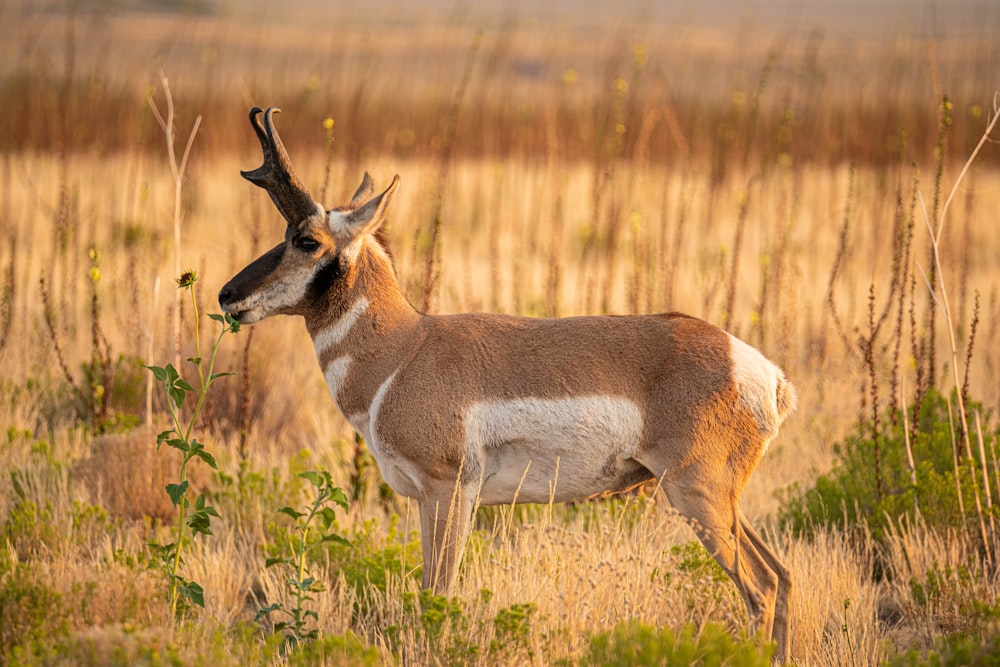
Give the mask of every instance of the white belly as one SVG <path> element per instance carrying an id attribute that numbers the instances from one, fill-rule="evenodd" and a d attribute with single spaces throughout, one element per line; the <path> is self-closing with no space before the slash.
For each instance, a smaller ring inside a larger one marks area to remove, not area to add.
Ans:
<path id="1" fill-rule="evenodd" d="M 623 477 L 633 476 L 639 465 L 632 460 L 642 436 L 643 420 L 639 406 L 627 399 L 609 396 L 587 396 L 561 399 L 524 398 L 507 401 L 493 401 L 474 404 L 465 414 L 466 455 L 481 461 L 483 470 L 480 502 L 484 504 L 519 502 L 559 502 L 585 497 L 608 490 L 617 490 Z"/>

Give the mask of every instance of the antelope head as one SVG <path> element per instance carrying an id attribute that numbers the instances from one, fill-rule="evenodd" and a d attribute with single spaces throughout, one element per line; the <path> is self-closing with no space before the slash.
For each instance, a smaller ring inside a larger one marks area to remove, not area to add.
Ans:
<path id="1" fill-rule="evenodd" d="M 284 241 L 251 263 L 228 282 L 218 294 L 221 308 L 243 324 L 252 324 L 274 314 L 305 314 L 311 304 L 350 273 L 358 257 L 366 236 L 375 232 L 384 220 L 386 210 L 399 181 L 398 175 L 384 192 L 374 197 L 374 184 L 367 172 L 349 204 L 328 211 L 314 199 L 296 176 L 290 160 L 274 125 L 273 115 L 280 109 L 252 107 L 248 116 L 262 147 L 263 163 L 256 169 L 240 172 L 244 178 L 266 190 L 287 224 Z"/>

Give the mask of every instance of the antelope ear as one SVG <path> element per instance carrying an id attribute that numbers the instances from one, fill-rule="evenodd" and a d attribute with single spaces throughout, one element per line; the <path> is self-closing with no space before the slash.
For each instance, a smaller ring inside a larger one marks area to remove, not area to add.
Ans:
<path id="1" fill-rule="evenodd" d="M 401 178 L 397 174 L 385 191 L 369 200 L 348 213 L 345 218 L 345 225 L 351 232 L 352 236 L 356 238 L 376 231 L 384 222 L 387 209 Z M 367 172 L 359 192 L 366 187 L 366 183 L 371 185 Z"/>
<path id="2" fill-rule="evenodd" d="M 366 170 L 360 185 L 354 194 L 347 208 L 351 210 L 355 210 L 372 197 L 375 191 L 375 185 L 373 180 Z"/>

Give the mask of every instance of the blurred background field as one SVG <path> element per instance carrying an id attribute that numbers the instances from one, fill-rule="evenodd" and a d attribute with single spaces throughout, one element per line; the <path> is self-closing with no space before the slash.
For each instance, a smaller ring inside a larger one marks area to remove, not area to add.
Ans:
<path id="1" fill-rule="evenodd" d="M 200 276 L 194 290 L 203 313 L 217 311 L 215 293 L 230 276 L 281 238 L 282 224 L 266 196 L 238 176 L 261 159 L 245 115 L 251 105 L 279 106 L 278 128 L 307 187 L 330 208 L 346 201 L 367 169 L 379 184 L 403 178 L 387 230 L 401 281 L 415 306 L 433 313 L 486 310 L 541 316 L 680 310 L 726 327 L 780 364 L 799 389 L 800 405 L 754 475 L 742 504 L 793 570 L 793 655 L 799 664 L 907 664 L 906 651 L 987 651 L 997 644 L 997 410 L 1000 406 L 1000 241 L 995 229 L 1000 200 L 998 132 L 981 144 L 1000 91 L 1000 7 L 992 2 L 615 3 L 349 2 L 79 2 L 7 2 L 0 9 L 0 423 L 0 658 L 10 664 L 262 663 L 281 660 L 256 610 L 289 597 L 280 576 L 263 563 L 292 538 L 275 510 L 305 498 L 298 471 L 326 467 L 353 500 L 337 527 L 355 546 L 327 551 L 312 564 L 330 586 L 314 600 L 322 640 L 290 661 L 425 664 L 540 664 L 584 659 L 591 634 L 619 630 L 634 644 L 632 620 L 672 632 L 690 620 L 706 643 L 716 622 L 736 636 L 746 621 L 739 596 L 677 519 L 642 496 L 563 508 L 481 511 L 455 600 L 420 599 L 415 509 L 383 488 L 377 470 L 332 404 L 302 323 L 279 317 L 224 339 L 218 367 L 238 373 L 213 388 L 201 423 L 220 470 L 195 467 L 190 477 L 220 511 L 211 536 L 193 541 L 184 566 L 205 587 L 205 606 L 172 619 L 146 543 L 163 538 L 176 513 L 162 487 L 176 477 L 175 450 L 154 447 L 167 409 L 144 368 L 174 359 L 175 260 Z M 175 191 L 163 133 L 150 108 L 166 108 L 165 75 L 175 112 L 177 157 L 197 121 L 180 198 L 180 244 L 175 243 Z M 181 303 L 181 351 L 192 355 L 191 304 Z M 937 267 L 929 229 L 941 229 Z M 911 478 L 906 441 L 918 448 Z"/>

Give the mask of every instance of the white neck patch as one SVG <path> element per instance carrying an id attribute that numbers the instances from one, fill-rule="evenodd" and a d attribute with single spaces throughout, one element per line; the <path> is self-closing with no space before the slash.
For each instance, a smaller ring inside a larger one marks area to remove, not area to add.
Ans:
<path id="1" fill-rule="evenodd" d="M 338 395 L 347 377 L 352 360 L 350 356 L 341 356 L 333 360 L 329 363 L 324 371 L 324 376 L 332 396 L 339 408 Z"/>
<path id="2" fill-rule="evenodd" d="M 353 303 L 347 311 L 332 325 L 318 332 L 313 338 L 314 346 L 318 356 L 322 356 L 324 352 L 341 342 L 365 312 L 370 304 L 367 298 L 361 297 Z"/>

